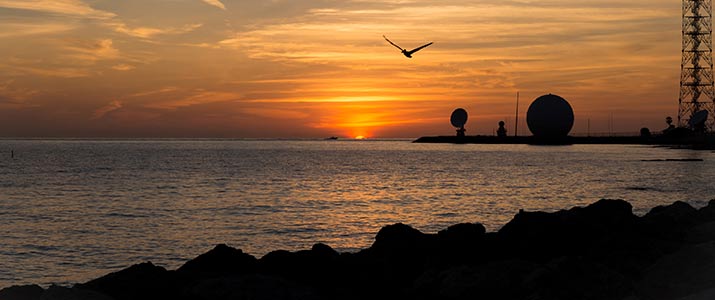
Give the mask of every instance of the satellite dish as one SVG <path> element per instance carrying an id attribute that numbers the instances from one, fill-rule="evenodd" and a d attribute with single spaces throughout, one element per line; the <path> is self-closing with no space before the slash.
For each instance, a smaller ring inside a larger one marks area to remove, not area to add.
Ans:
<path id="1" fill-rule="evenodd" d="M 459 128 L 461 128 L 466 124 L 468 117 L 467 111 L 461 108 L 456 108 L 453 112 L 450 119 L 452 126 Z"/>
<path id="2" fill-rule="evenodd" d="M 707 119 L 709 114 L 707 110 L 701 110 L 693 114 L 688 123 L 689 127 L 696 127 L 703 124 Z"/>

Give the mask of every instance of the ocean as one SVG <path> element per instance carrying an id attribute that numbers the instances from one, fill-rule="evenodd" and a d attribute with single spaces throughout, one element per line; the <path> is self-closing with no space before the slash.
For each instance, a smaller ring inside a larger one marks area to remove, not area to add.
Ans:
<path id="1" fill-rule="evenodd" d="M 634 145 L 578 145 L 562 146 L 415 144 L 405 140 L 4 140 L 0 140 L 0 288 L 27 283 L 68 285 L 84 281 L 146 261 L 172 269 L 223 242 L 258 257 L 276 249 L 294 250 L 309 249 L 314 243 L 323 242 L 344 253 L 368 247 L 381 226 L 401 222 L 431 234 L 458 222 L 479 222 L 495 232 L 521 209 L 551 211 L 586 205 L 603 198 L 628 200 L 639 215 L 656 206 L 680 200 L 699 208 L 715 197 L 715 152 Z"/>

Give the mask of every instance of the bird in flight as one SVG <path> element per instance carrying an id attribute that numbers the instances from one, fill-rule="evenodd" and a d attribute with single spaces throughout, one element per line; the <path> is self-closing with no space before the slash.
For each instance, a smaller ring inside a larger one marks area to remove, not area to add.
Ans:
<path id="1" fill-rule="evenodd" d="M 408 58 L 412 58 L 412 54 L 434 43 L 432 42 L 431 42 L 416 48 L 408 51 L 408 50 L 402 48 L 391 41 L 383 35 L 383 38 L 387 41 L 392 45 L 396 47 L 401 50 L 402 54 L 406 56 Z"/>

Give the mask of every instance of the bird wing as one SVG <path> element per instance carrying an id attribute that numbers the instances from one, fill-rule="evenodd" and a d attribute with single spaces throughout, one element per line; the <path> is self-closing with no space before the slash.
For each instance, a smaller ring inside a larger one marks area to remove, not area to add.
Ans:
<path id="1" fill-rule="evenodd" d="M 392 45 L 396 47 L 401 50 L 405 50 L 404 49 L 392 42 L 383 35 L 383 38 L 387 41 Z"/>
<path id="2" fill-rule="evenodd" d="M 414 53 L 426 47 L 431 45 L 432 43 L 433 45 L 433 42 L 429 42 L 431 43 L 428 43 L 419 47 L 409 51 L 410 54 Z"/>

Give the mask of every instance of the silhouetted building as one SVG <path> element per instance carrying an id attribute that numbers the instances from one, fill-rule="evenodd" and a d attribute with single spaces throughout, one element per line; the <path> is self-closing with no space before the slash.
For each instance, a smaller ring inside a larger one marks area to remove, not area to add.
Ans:
<path id="1" fill-rule="evenodd" d="M 501 121 L 498 123 L 499 127 L 497 131 L 497 136 L 500 137 L 506 137 L 507 135 L 507 131 L 505 127 L 505 122 L 503 121 Z"/>

